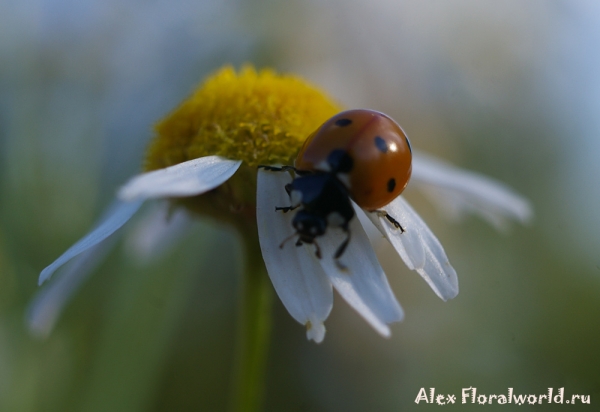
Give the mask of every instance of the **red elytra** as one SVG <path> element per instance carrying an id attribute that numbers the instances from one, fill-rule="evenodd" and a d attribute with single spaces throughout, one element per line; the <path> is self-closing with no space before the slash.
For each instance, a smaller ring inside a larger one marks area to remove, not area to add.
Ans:
<path id="1" fill-rule="evenodd" d="M 317 170 L 328 172 L 327 156 L 336 149 L 344 150 L 352 160 L 352 168 L 347 177 L 340 176 L 340 180 L 346 181 L 351 198 L 362 208 L 369 211 L 378 209 L 388 204 L 404 190 L 411 176 L 412 164 L 412 154 L 410 144 L 406 135 L 399 125 L 387 115 L 373 110 L 359 109 L 341 112 L 328 120 L 306 139 L 295 161 L 295 169 L 311 171 Z"/>

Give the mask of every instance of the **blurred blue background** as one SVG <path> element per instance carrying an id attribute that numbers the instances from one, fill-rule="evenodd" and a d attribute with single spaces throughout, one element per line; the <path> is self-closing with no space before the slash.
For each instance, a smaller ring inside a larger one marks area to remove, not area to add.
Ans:
<path id="1" fill-rule="evenodd" d="M 304 331 L 276 301 L 267 376 L 266 411 L 304 411 L 427 410 L 436 406 L 413 403 L 421 387 L 455 395 L 471 385 L 486 394 L 505 394 L 510 386 L 522 394 L 544 394 L 548 388 L 565 388 L 565 394 L 591 395 L 593 405 L 600 397 L 600 298 L 600 161 L 600 3 L 593 1 L 415 1 L 153 0 L 7 0 L 0 3 L 0 365 L 0 411 L 152 411 L 225 410 L 229 396 L 241 249 L 235 233 L 208 220 L 199 221 L 176 246 L 146 266 L 133 260 L 125 247 L 117 247 L 71 302 L 48 340 L 30 338 L 24 323 L 25 308 L 36 291 L 38 273 L 88 230 L 124 181 L 139 170 L 153 124 L 186 97 L 205 76 L 223 65 L 249 62 L 299 74 L 321 86 L 346 107 L 366 107 L 387 112 L 403 126 L 414 146 L 455 164 L 502 180 L 530 199 L 537 215 L 529 227 L 514 225 L 508 234 L 499 233 L 476 217 L 451 223 L 418 193 L 408 189 L 407 197 L 438 236 L 458 273 L 461 293 L 445 304 L 384 245 L 378 251 L 393 288 L 406 313 L 405 322 L 392 326 L 392 339 L 382 339 L 337 296 L 323 345 L 306 342 Z M 579 409 L 571 405 L 544 405 L 544 410 Z"/>

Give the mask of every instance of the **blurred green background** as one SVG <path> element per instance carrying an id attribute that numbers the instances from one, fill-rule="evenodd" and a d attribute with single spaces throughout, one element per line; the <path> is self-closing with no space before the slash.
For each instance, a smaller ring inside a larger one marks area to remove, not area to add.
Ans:
<path id="1" fill-rule="evenodd" d="M 146 265 L 134 260 L 123 241 L 75 296 L 48 340 L 30 338 L 24 323 L 25 308 L 37 290 L 37 274 L 90 228 L 122 182 L 138 171 L 154 123 L 184 98 L 206 75 L 223 65 L 249 62 L 299 74 L 323 87 L 346 107 L 368 107 L 389 113 L 405 128 L 415 148 L 505 182 L 532 201 L 536 216 L 530 227 L 513 226 L 508 234 L 499 233 L 475 216 L 451 223 L 418 193 L 408 190 L 407 197 L 436 233 L 458 273 L 461 290 L 457 298 L 445 304 L 385 246 L 378 251 L 407 319 L 392 327 L 392 339 L 382 339 L 337 296 L 323 345 L 307 342 L 304 331 L 276 300 L 267 376 L 266 411 L 380 411 L 427 410 L 438 407 L 414 402 L 421 387 L 459 396 L 462 388 L 474 386 L 483 394 L 505 394 L 509 387 L 522 394 L 542 394 L 564 386 L 566 394 L 591 395 L 592 406 L 544 405 L 542 410 L 592 410 L 600 398 L 600 212 L 600 48 L 600 3 L 595 1 L 387 0 L 360 1 L 156 0 L 7 0 L 0 5 L 0 411 L 224 411 L 229 395 L 241 250 L 235 233 L 210 221 L 199 221 L 180 242 Z M 510 410 L 510 406 L 466 405 L 473 410 Z"/>

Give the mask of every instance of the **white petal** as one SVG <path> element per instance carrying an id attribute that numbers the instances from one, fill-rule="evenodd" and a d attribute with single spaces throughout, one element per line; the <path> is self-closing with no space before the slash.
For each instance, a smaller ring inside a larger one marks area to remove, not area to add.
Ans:
<path id="1" fill-rule="evenodd" d="M 172 211 L 171 203 L 167 201 L 158 202 L 150 209 L 134 222 L 132 229 L 128 231 L 125 241 L 125 247 L 128 253 L 140 264 L 146 264 L 160 258 L 163 254 L 180 240 L 187 232 L 192 223 L 188 214 L 184 209 L 178 208 Z"/>
<path id="2" fill-rule="evenodd" d="M 315 325 L 310 321 L 305 324 L 307 331 L 307 339 L 312 340 L 316 343 L 321 343 L 323 340 L 325 335 L 326 329 L 322 321 L 317 321 Z"/>
<path id="3" fill-rule="evenodd" d="M 38 293 L 29 305 L 27 312 L 27 321 L 30 332 L 37 337 L 44 338 L 48 336 L 66 304 L 79 287 L 102 261 L 115 243 L 119 236 L 112 236 L 107 239 L 93 246 L 74 258 L 59 275 L 56 279 Z"/>
<path id="4" fill-rule="evenodd" d="M 399 229 L 394 227 L 385 217 L 381 217 L 376 213 L 365 212 L 367 216 L 384 237 L 388 239 L 399 254 L 407 266 L 412 270 L 422 269 L 425 265 L 426 257 L 424 248 L 417 230 L 405 231 L 403 234 Z M 410 217 L 403 208 L 399 208 L 393 212 L 388 212 L 405 228 L 405 222 L 409 221 Z"/>
<path id="5" fill-rule="evenodd" d="M 405 231 L 404 233 L 392 226 L 384 216 L 380 216 L 375 213 L 367 213 L 393 245 L 407 265 L 416 270 L 423 277 L 438 296 L 444 300 L 454 298 L 458 293 L 458 280 L 455 270 L 450 264 L 442 246 L 438 240 L 428 227 L 418 215 L 402 197 L 398 196 L 394 201 L 382 208 L 391 216 L 398 221 Z"/>
<path id="6" fill-rule="evenodd" d="M 207 156 L 178 164 L 167 168 L 144 173 L 134 177 L 121 188 L 118 193 L 118 198 L 129 201 L 139 199 L 194 196 L 204 193 L 217 187 L 229 179 L 237 171 L 242 161 L 235 161 L 216 156 Z"/>
<path id="7" fill-rule="evenodd" d="M 90 232 L 72 246 L 57 259 L 43 270 L 40 275 L 38 284 L 42 284 L 45 281 L 61 266 L 74 257 L 101 242 L 121 227 L 137 212 L 143 201 L 127 202 L 115 201 L 111 206 L 99 224 Z"/>
<path id="8" fill-rule="evenodd" d="M 333 258 L 337 249 L 347 236 L 339 229 L 329 229 L 325 235 L 317 239 L 322 251 L 322 257 L 319 261 L 335 288 L 340 294 L 377 332 L 386 337 L 390 336 L 388 323 L 401 321 L 403 317 L 403 312 L 390 287 L 386 277 L 378 261 L 367 236 L 358 219 L 354 218 L 350 223 L 351 239 L 346 250 L 339 260 L 347 268 L 344 270 L 340 269 Z"/>
<path id="9" fill-rule="evenodd" d="M 478 214 L 498 228 L 503 229 L 508 223 L 508 219 L 514 219 L 524 223 L 528 222 L 532 216 L 532 208 L 528 201 L 503 184 L 487 177 L 471 172 L 460 169 L 428 156 L 421 154 L 414 154 L 411 182 L 418 184 L 424 192 L 448 211 L 456 215 L 466 211 Z"/>
<path id="10" fill-rule="evenodd" d="M 291 181 L 290 175 L 285 172 L 267 172 L 259 169 L 257 184 L 257 220 L 260 245 L 267 270 L 276 291 L 289 313 L 300 323 L 307 326 L 307 337 L 318 343 L 324 338 L 325 331 L 323 323 L 330 313 L 333 303 L 332 287 L 326 275 L 317 263 L 308 256 L 304 248 L 295 247 L 293 239 L 280 248 L 280 243 L 294 232 L 291 222 L 294 213 L 275 212 L 275 206 L 288 206 L 290 201 L 284 189 L 285 184 Z"/>
<path id="11" fill-rule="evenodd" d="M 371 219 L 370 214 L 358 206 L 353 202 L 354 209 L 357 217 L 362 226 L 370 240 L 371 244 L 374 245 L 374 249 L 377 249 L 378 242 L 382 242 L 386 240 L 377 226 Z"/>

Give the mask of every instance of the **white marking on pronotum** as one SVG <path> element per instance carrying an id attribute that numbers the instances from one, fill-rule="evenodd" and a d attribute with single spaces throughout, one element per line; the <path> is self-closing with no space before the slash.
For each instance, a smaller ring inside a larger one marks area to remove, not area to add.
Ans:
<path id="1" fill-rule="evenodd" d="M 292 190 L 290 194 L 290 198 L 292 206 L 296 206 L 302 203 L 302 192 L 297 190 Z"/>
<path id="2" fill-rule="evenodd" d="M 347 189 L 350 189 L 351 184 L 350 183 L 350 178 L 349 174 L 343 173 L 337 173 L 336 175 L 337 179 L 345 185 Z"/>
<path id="3" fill-rule="evenodd" d="M 324 160 L 315 165 L 315 169 L 318 170 L 326 172 L 330 172 L 331 170 L 331 166 L 326 162 L 328 161 Z"/>
<path id="4" fill-rule="evenodd" d="M 327 217 L 327 221 L 329 226 L 334 227 L 338 227 L 344 224 L 345 222 L 344 218 L 343 217 L 340 213 L 336 212 L 331 212 Z"/>

